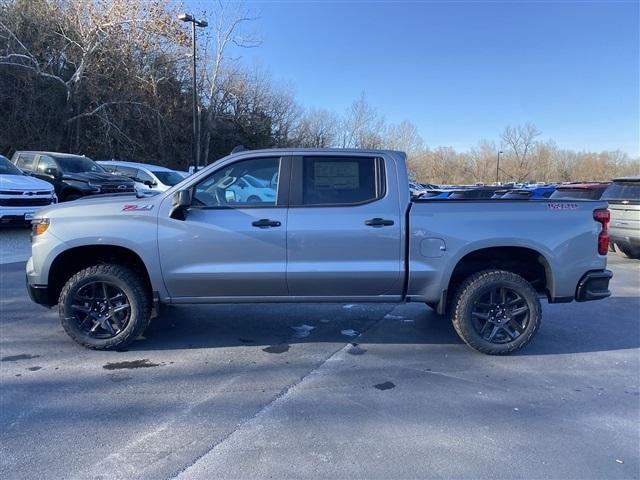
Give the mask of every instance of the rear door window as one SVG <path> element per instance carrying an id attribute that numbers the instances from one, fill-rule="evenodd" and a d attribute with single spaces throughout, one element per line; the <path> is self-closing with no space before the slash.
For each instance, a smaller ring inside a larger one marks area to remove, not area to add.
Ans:
<path id="1" fill-rule="evenodd" d="M 381 159 L 372 157 L 303 157 L 302 162 L 302 204 L 306 206 L 337 205 L 356 205 L 375 200 L 384 196 L 384 181 L 383 164 Z"/>
<path id="2" fill-rule="evenodd" d="M 17 158 L 16 164 L 19 168 L 23 170 L 32 171 L 34 167 L 35 154 L 20 153 Z"/>
<path id="3" fill-rule="evenodd" d="M 54 169 L 58 169 L 57 165 L 53 158 L 44 155 L 40 155 L 37 166 L 37 172 L 40 174 L 46 174 L 47 170 Z"/>

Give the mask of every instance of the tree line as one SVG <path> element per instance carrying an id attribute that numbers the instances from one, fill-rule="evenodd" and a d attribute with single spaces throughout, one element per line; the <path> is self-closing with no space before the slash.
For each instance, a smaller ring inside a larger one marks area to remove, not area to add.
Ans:
<path id="1" fill-rule="evenodd" d="M 172 0 L 0 0 L 0 152 L 8 155 L 19 149 L 64 151 L 85 154 L 96 159 L 116 158 L 148 162 L 184 170 L 191 164 L 192 114 L 191 37 L 188 28 L 177 20 L 178 6 Z M 243 49 L 259 47 L 261 39 L 251 31 L 254 17 L 239 4 L 217 2 L 206 15 L 211 27 L 199 31 L 197 84 L 200 164 L 208 164 L 229 153 L 237 144 L 250 148 L 295 147 L 389 148 L 407 151 L 412 176 L 424 182 L 452 184 L 495 181 L 497 152 L 501 151 L 499 178 L 503 181 L 538 181 L 607 180 L 615 176 L 638 173 L 640 163 L 621 151 L 580 152 L 559 148 L 552 140 L 543 140 L 537 126 L 530 124 L 506 127 L 497 143 L 483 140 L 467 151 L 459 152 L 450 147 L 429 148 L 411 121 L 390 124 L 362 93 L 345 112 L 338 113 L 322 108 L 304 108 L 296 98 L 292 86 L 275 82 L 266 68 L 245 66 L 237 57 Z"/>

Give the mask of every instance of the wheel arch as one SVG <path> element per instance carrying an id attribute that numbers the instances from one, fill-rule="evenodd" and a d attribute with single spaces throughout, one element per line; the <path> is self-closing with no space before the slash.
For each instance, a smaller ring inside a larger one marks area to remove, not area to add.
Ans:
<path id="1" fill-rule="evenodd" d="M 124 266 L 138 273 L 142 279 L 149 297 L 153 298 L 153 290 L 149 270 L 139 254 L 129 248 L 117 245 L 104 245 L 88 245 L 72 247 L 59 253 L 51 263 L 48 273 L 48 293 L 50 302 L 53 306 L 58 302 L 58 298 L 65 283 L 76 273 L 84 268 L 103 263 L 110 263 Z"/>
<path id="2" fill-rule="evenodd" d="M 456 263 L 449 276 L 438 310 L 441 314 L 445 312 L 459 285 L 468 277 L 483 270 L 493 268 L 508 271 L 519 275 L 531 283 L 535 290 L 551 299 L 554 291 L 554 279 L 551 265 L 547 257 L 536 249 L 522 246 L 493 246 L 472 250 L 461 257 Z"/>

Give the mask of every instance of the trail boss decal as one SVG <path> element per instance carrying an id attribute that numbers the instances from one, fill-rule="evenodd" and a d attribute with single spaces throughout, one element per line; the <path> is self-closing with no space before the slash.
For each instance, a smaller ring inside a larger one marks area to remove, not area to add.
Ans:
<path id="1" fill-rule="evenodd" d="M 140 205 L 136 204 L 125 204 L 122 209 L 122 211 L 127 211 L 125 212 L 134 211 L 149 211 L 153 209 L 153 205 L 151 204 Z"/>
<path id="2" fill-rule="evenodd" d="M 577 210 L 579 207 L 577 203 L 548 203 L 547 206 L 548 210 Z"/>

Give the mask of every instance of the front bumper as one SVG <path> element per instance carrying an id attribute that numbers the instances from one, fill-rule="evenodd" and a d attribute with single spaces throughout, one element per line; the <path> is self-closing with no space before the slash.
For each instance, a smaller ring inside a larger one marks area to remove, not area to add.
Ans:
<path id="1" fill-rule="evenodd" d="M 50 300 L 48 286 L 46 285 L 31 285 L 29 282 L 28 277 L 26 277 L 26 285 L 29 296 L 33 302 L 42 305 L 49 307 L 53 306 Z"/>
<path id="2" fill-rule="evenodd" d="M 609 288 L 609 282 L 613 275 L 613 273 L 609 270 L 597 270 L 588 272 L 584 275 L 577 285 L 575 297 L 576 301 L 580 302 L 604 299 L 611 295 Z"/>

